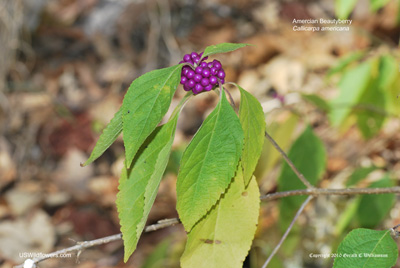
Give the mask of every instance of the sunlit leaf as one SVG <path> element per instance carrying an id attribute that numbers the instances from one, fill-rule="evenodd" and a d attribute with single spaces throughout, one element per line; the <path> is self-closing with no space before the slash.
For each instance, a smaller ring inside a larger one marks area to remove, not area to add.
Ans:
<path id="1" fill-rule="evenodd" d="M 227 191 L 220 200 L 204 218 L 194 226 L 192 230 L 188 235 L 188 239 L 185 250 L 181 258 L 181 264 L 183 268 L 222 268 L 220 267 L 238 268 L 243 267 L 243 262 L 250 248 L 255 233 L 258 220 L 260 203 L 258 186 L 254 177 L 251 179 L 247 188 L 245 188 L 241 167 L 239 167 L 236 177 L 230 185 Z"/>
<path id="2" fill-rule="evenodd" d="M 335 0 L 335 10 L 336 16 L 340 19 L 347 19 L 354 8 L 357 2 L 357 0 Z"/>

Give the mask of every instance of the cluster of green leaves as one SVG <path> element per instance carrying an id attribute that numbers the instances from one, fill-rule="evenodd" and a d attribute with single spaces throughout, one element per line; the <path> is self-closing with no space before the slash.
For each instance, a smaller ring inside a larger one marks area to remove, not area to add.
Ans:
<path id="1" fill-rule="evenodd" d="M 399 114 L 400 108 L 397 103 L 398 89 L 400 86 L 400 77 L 398 76 L 397 63 L 393 53 L 387 53 L 369 58 L 366 58 L 366 53 L 362 51 L 357 51 L 344 58 L 328 72 L 328 79 L 335 75 L 340 75 L 339 88 L 339 94 L 333 101 L 328 102 L 316 95 L 304 95 L 303 97 L 317 106 L 323 111 L 327 113 L 333 126 L 338 127 L 341 131 L 345 131 L 355 123 L 363 135 L 367 139 L 376 135 L 380 130 L 384 124 L 385 120 L 391 116 Z"/>
<path id="2" fill-rule="evenodd" d="M 221 88 L 219 102 L 213 111 L 205 120 L 183 153 L 177 178 L 177 210 L 188 236 L 187 244 L 181 259 L 181 267 L 240 267 L 250 248 L 258 221 L 260 197 L 257 183 L 253 174 L 260 155 L 264 140 L 265 124 L 264 115 L 260 103 L 249 93 L 238 86 L 242 96 L 238 115 L 226 98 L 225 91 Z M 179 114 L 185 103 L 193 94 L 189 92 L 175 109 L 167 123 L 158 126 L 169 108 L 172 99 L 179 84 L 183 63 L 174 66 L 149 72 L 134 80 L 124 98 L 122 106 L 101 135 L 90 157 L 83 165 L 87 165 L 99 157 L 114 141 L 122 132 L 125 149 L 125 163 L 119 183 L 119 191 L 116 202 L 123 236 L 126 262 L 134 251 L 145 226 L 148 215 L 156 197 L 157 191 L 164 172 L 167 167 Z M 225 43 L 207 47 L 204 52 L 204 57 L 219 53 L 231 52 L 248 44 Z"/>
<path id="3" fill-rule="evenodd" d="M 338 18 L 341 19 L 347 19 L 353 10 L 357 3 L 357 0 L 336 0 L 335 3 L 335 12 Z M 390 0 L 370 0 L 370 6 L 371 10 L 375 12 L 377 11 L 387 4 Z M 400 5 L 399 7 L 399 16 L 400 14 Z"/>

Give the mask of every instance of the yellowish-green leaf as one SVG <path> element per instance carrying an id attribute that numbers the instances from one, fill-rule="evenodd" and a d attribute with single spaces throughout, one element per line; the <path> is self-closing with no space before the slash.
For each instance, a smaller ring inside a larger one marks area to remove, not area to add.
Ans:
<path id="1" fill-rule="evenodd" d="M 251 179 L 247 188 L 244 187 L 243 175 L 240 166 L 236 176 L 226 192 L 220 200 L 204 218 L 194 226 L 192 230 L 188 235 L 188 239 L 185 250 L 181 258 L 181 262 L 182 268 L 219 268 L 223 267 L 236 268 L 243 267 L 243 262 L 251 246 L 258 220 L 260 203 L 259 196 L 259 189 L 254 177 Z"/>
<path id="2" fill-rule="evenodd" d="M 169 107 L 172 99 L 180 80 L 181 69 L 183 65 L 179 64 L 174 66 L 149 72 L 134 80 L 128 90 L 124 98 L 122 107 L 123 119 L 123 137 L 126 153 L 126 164 L 129 169 L 132 161 L 140 147 L 147 137 L 151 134 L 162 119 Z"/>
<path id="3" fill-rule="evenodd" d="M 181 220 L 185 228 L 188 232 L 192 229 L 195 223 L 199 221 L 218 200 L 225 191 L 234 175 L 242 151 L 243 139 L 243 132 L 238 117 L 227 100 L 223 91 L 221 98 L 218 104 L 214 110 L 206 119 L 198 131 L 195 135 L 182 156 L 181 165 L 177 181 L 177 209 Z"/>
<path id="4" fill-rule="evenodd" d="M 265 129 L 266 125 L 263 110 L 260 103 L 255 97 L 238 85 L 236 85 L 239 89 L 241 94 L 241 98 L 239 112 L 239 118 L 244 134 L 244 141 L 241 161 L 243 169 L 245 185 L 247 185 L 252 177 L 261 154 L 262 149 L 265 138 Z"/>

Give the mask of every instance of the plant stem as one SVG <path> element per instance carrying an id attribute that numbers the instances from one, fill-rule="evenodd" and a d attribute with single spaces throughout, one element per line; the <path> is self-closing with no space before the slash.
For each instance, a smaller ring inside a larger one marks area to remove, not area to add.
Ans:
<path id="1" fill-rule="evenodd" d="M 382 194 L 395 193 L 400 194 L 400 189 L 399 185 L 394 187 L 378 188 L 354 188 L 332 189 L 316 188 L 310 189 L 306 189 L 287 191 L 268 194 L 262 196 L 259 198 L 263 201 L 268 201 L 277 199 L 290 196 L 307 195 L 317 196 L 322 195 L 347 195 L 370 194 Z"/>
<path id="2" fill-rule="evenodd" d="M 117 234 L 101 238 L 89 241 L 78 242 L 77 245 L 50 253 L 42 257 L 32 259 L 35 264 L 50 258 L 53 256 L 64 254 L 71 252 L 78 252 L 78 257 L 82 251 L 87 248 L 104 244 L 114 241 L 121 240 L 122 238 L 122 233 Z M 150 225 L 145 228 L 144 232 L 149 232 L 154 231 L 175 225 L 180 223 L 180 220 L 176 218 L 169 219 L 159 220 L 156 224 Z M 24 268 L 24 263 L 19 265 L 13 268 Z"/>
<path id="3" fill-rule="evenodd" d="M 304 209 L 307 204 L 314 198 L 313 196 L 309 196 L 303 203 L 297 212 L 292 221 L 287 229 L 279 242 L 270 255 L 266 261 L 263 265 L 262 268 L 266 268 L 267 266 L 279 249 L 289 234 L 295 222 L 298 218 Z"/>
<path id="4" fill-rule="evenodd" d="M 293 171 L 302 182 L 308 189 L 313 189 L 315 188 L 304 176 L 296 167 L 286 154 L 271 136 L 265 130 L 265 135 L 267 138 L 276 149 L 282 156 Z"/>

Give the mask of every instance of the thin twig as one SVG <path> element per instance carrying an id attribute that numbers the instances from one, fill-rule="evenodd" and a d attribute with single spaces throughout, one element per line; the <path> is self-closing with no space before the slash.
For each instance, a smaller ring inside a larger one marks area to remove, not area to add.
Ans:
<path id="1" fill-rule="evenodd" d="M 32 261 L 36 264 L 47 259 L 71 252 L 78 252 L 78 256 L 84 249 L 108 243 L 113 241 L 122 240 L 122 233 L 117 234 L 101 238 L 89 241 L 78 242 L 77 245 L 47 254 L 44 254 L 43 257 L 33 258 Z M 178 218 L 172 218 L 170 219 L 159 220 L 156 224 L 150 225 L 145 228 L 144 232 L 150 232 L 165 228 L 171 226 L 181 223 Z M 13 268 L 23 268 L 25 264 L 21 264 Z"/>
<path id="2" fill-rule="evenodd" d="M 279 242 L 270 255 L 266 261 L 263 265 L 262 268 L 266 268 L 269 263 L 277 252 L 287 237 L 291 230 L 295 222 L 302 212 L 307 204 L 314 198 L 313 196 L 309 196 L 303 203 L 297 212 L 292 221 L 287 229 Z"/>
<path id="3" fill-rule="evenodd" d="M 394 187 L 378 188 L 355 188 L 333 189 L 316 188 L 310 189 L 306 189 L 287 191 L 268 194 L 262 196 L 259 198 L 263 201 L 268 201 L 277 199 L 290 196 L 307 195 L 319 196 L 320 195 L 347 195 L 370 194 L 382 194 L 395 193 L 400 194 L 400 189 L 399 185 Z"/>
<path id="4" fill-rule="evenodd" d="M 303 183 L 308 189 L 313 189 L 315 188 L 304 176 L 296 167 L 286 154 L 271 136 L 265 130 L 265 135 L 267 138 L 278 151 L 282 156 L 293 171 L 297 176 Z"/>

